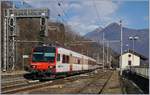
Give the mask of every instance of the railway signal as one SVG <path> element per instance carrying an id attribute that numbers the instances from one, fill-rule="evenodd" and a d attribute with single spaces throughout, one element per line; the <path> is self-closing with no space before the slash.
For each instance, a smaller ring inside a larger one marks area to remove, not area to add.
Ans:
<path id="1" fill-rule="evenodd" d="M 14 26 L 14 19 L 12 18 L 10 18 L 10 26 Z"/>
<path id="2" fill-rule="evenodd" d="M 9 20 L 9 29 L 12 33 L 14 30 L 15 24 L 14 25 L 15 20 L 14 22 L 14 18 L 11 17 Z"/>
<path id="3" fill-rule="evenodd" d="M 41 25 L 45 25 L 46 21 L 45 23 L 45 18 L 41 18 Z"/>

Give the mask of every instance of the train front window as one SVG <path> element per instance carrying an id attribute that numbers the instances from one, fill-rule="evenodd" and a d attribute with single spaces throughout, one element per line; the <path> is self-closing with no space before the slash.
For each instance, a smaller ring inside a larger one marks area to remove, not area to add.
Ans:
<path id="1" fill-rule="evenodd" d="M 46 61 L 50 61 L 54 62 L 55 58 L 55 53 L 44 53 L 44 58 Z"/>
<path id="2" fill-rule="evenodd" d="M 47 61 L 54 62 L 55 58 L 55 53 L 48 53 L 38 52 L 34 52 L 32 57 L 32 61 L 35 62 L 46 62 Z"/>
<path id="3" fill-rule="evenodd" d="M 40 49 L 38 46 L 38 50 L 36 47 L 35 49 L 32 56 L 32 61 L 35 62 L 54 62 L 55 60 L 55 48 L 49 47 L 44 47 L 46 48 L 41 47 Z"/>
<path id="4" fill-rule="evenodd" d="M 44 59 L 43 52 L 34 52 L 32 56 L 32 60 L 33 62 L 44 61 Z"/>

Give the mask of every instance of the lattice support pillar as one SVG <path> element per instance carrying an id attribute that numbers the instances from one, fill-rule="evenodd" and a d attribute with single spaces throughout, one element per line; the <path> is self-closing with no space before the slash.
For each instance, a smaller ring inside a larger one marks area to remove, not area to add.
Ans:
<path id="1" fill-rule="evenodd" d="M 3 64 L 3 71 L 6 71 L 7 70 L 7 66 L 8 60 L 7 61 L 8 57 L 8 45 L 7 47 L 8 43 L 8 34 L 7 36 L 8 32 L 7 34 L 8 30 L 7 26 L 8 22 L 8 20 L 5 16 L 4 22 L 4 26 L 3 39 L 3 62 L 2 60 Z"/>
<path id="2" fill-rule="evenodd" d="M 16 48 L 15 42 L 16 32 L 16 18 L 14 17 L 10 17 L 9 20 L 8 29 L 9 27 L 8 36 L 9 36 L 8 41 L 8 52 L 9 50 L 8 59 L 8 68 L 12 70 L 14 70 L 15 66 L 15 58 L 16 54 L 15 56 Z"/>
<path id="3" fill-rule="evenodd" d="M 45 28 L 46 26 L 45 31 L 45 37 L 48 37 L 48 18 L 45 18 Z"/>

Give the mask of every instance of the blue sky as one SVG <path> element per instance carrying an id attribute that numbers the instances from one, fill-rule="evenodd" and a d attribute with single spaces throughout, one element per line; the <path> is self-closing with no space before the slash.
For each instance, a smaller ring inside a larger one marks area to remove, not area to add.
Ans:
<path id="1" fill-rule="evenodd" d="M 48 7 L 50 10 L 50 20 L 56 21 L 61 21 L 71 26 L 71 27 L 74 31 L 79 33 L 82 35 L 83 35 L 99 27 L 99 26 L 104 27 L 113 22 L 119 22 L 120 19 L 124 20 L 123 21 L 123 25 L 126 27 L 138 29 L 148 28 L 149 27 L 148 23 L 149 19 L 148 20 L 149 15 L 148 6 L 148 0 L 117 0 L 113 1 L 109 0 L 23 0 L 26 2 L 33 6 L 33 7 L 38 8 Z M 59 7 L 58 5 L 58 1 L 61 5 Z M 61 17 L 58 17 L 58 14 L 61 14 Z M 65 11 L 65 15 L 64 13 Z"/>
<path id="2" fill-rule="evenodd" d="M 149 12 L 148 14 L 149 10 L 148 10 L 149 8 L 148 1 L 126 1 L 126 2 L 124 1 L 117 12 L 116 11 L 117 15 L 124 16 L 125 16 L 125 20 L 129 21 L 128 22 L 128 25 L 126 26 L 133 28 L 139 29 L 144 28 L 148 28 L 149 26 L 148 27 L 148 22 Z"/>

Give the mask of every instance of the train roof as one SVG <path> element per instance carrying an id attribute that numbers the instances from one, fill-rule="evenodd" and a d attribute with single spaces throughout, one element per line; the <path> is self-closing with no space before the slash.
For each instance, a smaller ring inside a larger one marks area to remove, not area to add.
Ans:
<path id="1" fill-rule="evenodd" d="M 53 47 L 58 48 L 58 52 L 63 54 L 70 55 L 74 56 L 75 57 L 87 59 L 93 61 L 97 62 L 96 61 L 96 60 L 92 58 L 82 54 L 76 52 L 71 50 L 60 47 L 52 46 L 38 46 L 33 48 L 41 48 L 46 47 L 44 48 L 49 47 Z"/>

